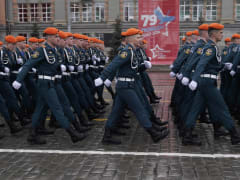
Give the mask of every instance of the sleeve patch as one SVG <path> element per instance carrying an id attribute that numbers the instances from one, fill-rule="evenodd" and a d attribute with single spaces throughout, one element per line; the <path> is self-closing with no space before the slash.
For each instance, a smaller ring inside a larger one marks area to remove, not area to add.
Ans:
<path id="1" fill-rule="evenodd" d="M 189 54 L 191 51 L 191 49 L 186 49 L 185 52 L 187 54 Z"/>
<path id="2" fill-rule="evenodd" d="M 122 51 L 124 52 L 121 52 L 120 57 L 124 59 L 125 58 L 127 57 L 128 53 L 126 51 Z"/>
<path id="3" fill-rule="evenodd" d="M 201 55 L 202 53 L 203 48 L 202 50 L 202 48 L 198 48 L 197 53 L 197 54 Z"/>
<path id="4" fill-rule="evenodd" d="M 212 55 L 213 52 L 212 49 L 207 49 L 205 53 L 206 56 L 208 56 Z"/>
<path id="5" fill-rule="evenodd" d="M 40 52 L 36 51 L 30 56 L 33 58 L 38 58 L 39 57 L 39 53 Z"/>

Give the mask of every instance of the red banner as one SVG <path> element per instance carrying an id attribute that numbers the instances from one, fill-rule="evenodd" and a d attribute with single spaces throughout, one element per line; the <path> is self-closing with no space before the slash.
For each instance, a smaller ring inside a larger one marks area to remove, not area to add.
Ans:
<path id="1" fill-rule="evenodd" d="M 144 30 L 144 39 L 147 40 L 148 44 L 147 52 L 148 56 L 152 58 L 152 64 L 171 64 L 176 57 L 179 47 L 179 0 L 139 0 L 139 29 Z"/>

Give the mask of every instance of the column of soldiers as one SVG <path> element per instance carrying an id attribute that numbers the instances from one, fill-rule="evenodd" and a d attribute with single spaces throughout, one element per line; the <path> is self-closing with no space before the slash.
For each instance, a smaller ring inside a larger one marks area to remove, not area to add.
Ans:
<path id="1" fill-rule="evenodd" d="M 122 135 L 126 134 L 119 128 L 129 128 L 127 118 L 130 117 L 126 114 L 129 110 L 136 114 L 137 118 L 141 124 L 151 136 L 155 143 L 167 136 L 169 132 L 167 126 L 167 122 L 163 122 L 156 116 L 150 103 L 159 103 L 160 98 L 156 95 L 151 81 L 146 70 L 152 67 L 150 60 L 145 51 L 146 47 L 146 41 L 143 41 L 142 31 L 134 28 L 122 33 L 122 43 L 118 50 L 118 52 L 110 64 L 106 68 L 105 66 L 110 59 L 104 54 L 104 42 L 98 39 L 89 37 L 76 33 L 64 32 L 52 27 L 44 29 L 45 39 L 29 38 L 27 46 L 25 37 L 21 36 L 16 37 L 9 35 L 5 37 L 4 45 L 0 42 L 0 107 L 0 112 L 8 126 L 11 134 L 15 134 L 23 130 L 23 127 L 31 123 L 31 126 L 27 140 L 31 144 L 46 144 L 46 140 L 41 136 L 55 133 L 50 127 L 63 128 L 70 137 L 73 143 L 83 140 L 87 137 L 87 133 L 94 124 L 92 120 L 105 113 L 105 107 L 110 104 L 103 99 L 103 90 L 105 86 L 114 101 L 112 111 L 107 121 L 102 142 L 108 144 L 121 144 L 120 140 L 116 139 L 115 135 Z M 114 92 L 111 86 L 114 79 L 116 80 L 116 92 Z M 46 117 L 50 116 L 50 122 L 46 123 Z"/>
<path id="2" fill-rule="evenodd" d="M 240 53 L 239 48 L 240 38 L 240 34 L 234 34 L 231 39 L 226 37 L 225 42 L 226 45 L 221 52 L 216 44 L 222 40 L 224 27 L 222 24 L 212 23 L 211 25 L 203 24 L 198 27 L 198 30 L 186 33 L 186 38 L 183 47 L 179 50 L 177 58 L 170 67 L 171 68 L 170 77 L 176 77 L 175 85 L 172 94 L 171 103 L 172 111 L 175 118 L 174 121 L 176 123 L 179 130 L 179 136 L 182 137 L 182 145 L 195 145 L 200 146 L 202 143 L 199 138 L 198 134 L 194 133 L 194 130 L 197 120 L 204 123 L 212 123 L 214 131 L 214 138 L 217 139 L 223 136 L 230 135 L 232 144 L 235 145 L 240 143 L 240 137 L 236 129 L 235 123 L 232 117 L 239 120 L 240 94 L 238 90 L 240 74 Z M 221 75 L 221 82 L 220 89 L 218 89 L 218 82 L 219 72 Z"/>

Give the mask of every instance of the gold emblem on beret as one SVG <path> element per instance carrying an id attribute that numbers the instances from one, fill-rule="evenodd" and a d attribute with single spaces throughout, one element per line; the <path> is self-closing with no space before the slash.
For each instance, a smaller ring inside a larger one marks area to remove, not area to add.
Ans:
<path id="1" fill-rule="evenodd" d="M 126 58 L 128 54 L 127 53 L 126 51 L 122 52 L 121 51 L 120 57 L 122 58 Z"/>
<path id="2" fill-rule="evenodd" d="M 205 56 L 208 56 L 212 55 L 212 49 L 207 49 L 205 54 L 207 55 Z"/>
<path id="3" fill-rule="evenodd" d="M 39 53 L 40 52 L 36 51 L 30 56 L 33 58 L 38 58 L 39 57 Z"/>

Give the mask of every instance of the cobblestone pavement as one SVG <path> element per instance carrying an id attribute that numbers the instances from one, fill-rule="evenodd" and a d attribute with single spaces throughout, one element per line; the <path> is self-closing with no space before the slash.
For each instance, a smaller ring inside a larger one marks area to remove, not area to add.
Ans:
<path id="1" fill-rule="evenodd" d="M 154 144 L 147 133 L 138 124 L 134 116 L 131 119 L 131 129 L 126 131 L 128 135 L 121 137 L 122 145 L 116 146 L 106 146 L 101 144 L 105 120 L 108 113 L 96 121 L 96 124 L 88 134 L 88 138 L 76 144 L 72 144 L 67 134 L 62 129 L 57 129 L 54 135 L 46 136 L 47 141 L 47 145 L 41 146 L 31 146 L 27 144 L 26 139 L 28 130 L 27 129 L 15 136 L 11 136 L 7 128 L 1 128 L 0 130 L 5 132 L 6 137 L 0 141 L 0 149 L 12 149 L 17 150 L 21 149 L 30 150 L 43 150 L 41 153 L 11 152 L 4 152 L 0 153 L 0 180 L 30 179 L 45 180 L 64 179 L 68 180 L 72 179 L 103 180 L 180 180 L 191 179 L 189 180 L 200 179 L 205 180 L 240 179 L 240 159 L 218 157 L 220 158 L 200 157 L 191 157 L 191 154 L 203 154 L 207 155 L 216 154 L 229 154 L 238 155 L 240 151 L 240 146 L 231 146 L 229 137 L 222 138 L 214 141 L 212 125 L 198 124 L 196 130 L 200 137 L 203 143 L 202 147 L 182 146 L 177 130 L 173 123 L 172 119 L 171 110 L 168 106 L 170 101 L 171 91 L 175 80 L 169 78 L 167 73 L 151 73 L 150 75 L 158 95 L 163 97 L 160 104 L 154 106 L 157 115 L 164 120 L 169 121 L 170 133 L 168 137 L 159 143 Z M 139 155 L 132 155 L 88 154 L 88 151 L 111 152 L 136 152 L 177 153 L 188 153 L 187 157 L 185 156 L 165 155 L 156 156 L 149 154 L 143 156 Z M 85 154 L 76 154 L 46 153 L 44 150 L 80 151 L 87 151 Z M 109 94 L 105 91 L 105 98 L 111 102 Z M 106 109 L 109 113 L 111 107 L 110 106 Z"/>

